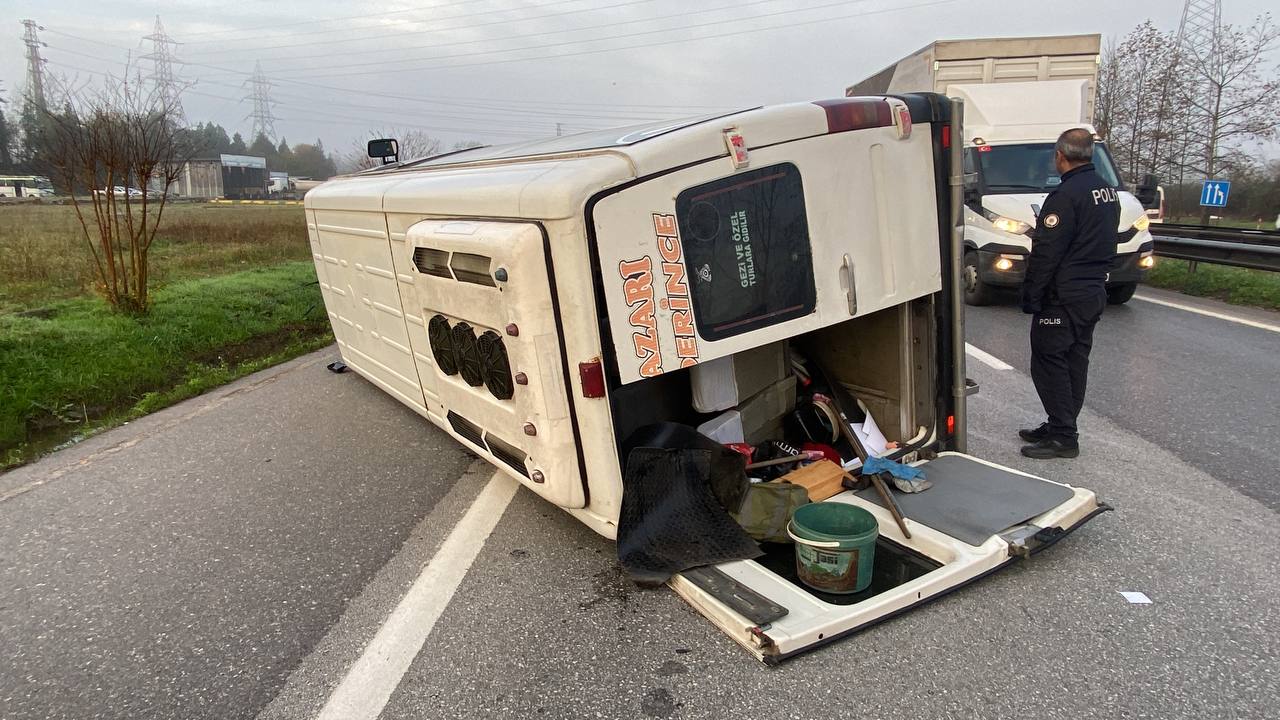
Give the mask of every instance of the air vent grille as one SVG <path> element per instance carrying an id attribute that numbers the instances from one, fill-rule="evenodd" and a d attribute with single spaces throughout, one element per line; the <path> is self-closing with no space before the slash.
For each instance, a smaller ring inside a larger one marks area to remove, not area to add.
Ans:
<path id="1" fill-rule="evenodd" d="M 420 273 L 448 279 L 453 279 L 448 266 L 449 260 L 449 252 L 430 248 L 419 247 L 414 249 L 413 261 Z"/>
<path id="2" fill-rule="evenodd" d="M 492 287 L 497 286 L 490 272 L 491 258 L 483 255 L 454 252 L 450 263 L 456 277 L 459 281 Z"/>
<path id="3" fill-rule="evenodd" d="M 412 260 L 419 272 L 446 279 L 455 279 L 459 281 L 489 287 L 496 287 L 496 281 L 491 273 L 492 257 L 478 254 L 458 252 L 451 253 L 445 250 L 422 247 L 415 247 Z"/>
<path id="4" fill-rule="evenodd" d="M 525 477 L 530 477 L 526 465 L 526 454 L 517 448 L 496 437 L 491 432 L 487 438 L 489 448 L 494 457 Z"/>
<path id="5" fill-rule="evenodd" d="M 453 429 L 456 433 L 475 445 L 482 449 L 486 448 L 482 435 L 482 431 L 480 427 L 469 421 L 452 411 L 449 411 L 447 417 Z"/>

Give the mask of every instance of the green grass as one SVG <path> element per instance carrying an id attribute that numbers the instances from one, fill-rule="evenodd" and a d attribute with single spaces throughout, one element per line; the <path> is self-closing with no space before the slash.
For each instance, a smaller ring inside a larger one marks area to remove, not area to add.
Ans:
<path id="1" fill-rule="evenodd" d="M 1210 221 L 1209 225 L 1215 227 L 1270 230 L 1275 230 L 1275 217 L 1250 220 L 1234 218 L 1222 218 Z M 1194 216 L 1168 217 L 1166 222 L 1183 224 L 1200 225 L 1200 216 Z M 1159 224 L 1153 224 L 1151 227 L 1153 231 L 1158 230 Z"/>
<path id="2" fill-rule="evenodd" d="M 276 206 L 182 204 L 165 207 L 160 229 L 150 253 L 151 288 L 159 288 L 171 282 L 220 274 L 310 257 L 303 210 L 296 206 Z M 38 308 L 50 301 L 90 295 L 92 257 L 71 206 L 0 205 L 0 313 Z"/>
<path id="3" fill-rule="evenodd" d="M 1280 273 L 1253 270 L 1200 263 L 1195 271 L 1191 273 L 1188 261 L 1160 258 L 1148 276 L 1147 283 L 1153 286 L 1173 290 L 1191 295 L 1216 298 L 1230 303 L 1280 310 Z"/>
<path id="4" fill-rule="evenodd" d="M 139 318 L 115 312 L 97 297 L 81 296 L 42 304 L 38 310 L 0 315 L 0 457 L 0 466 L 7 467 L 26 462 L 60 443 L 161 408 L 251 372 L 317 348 L 331 341 L 330 329 L 311 262 L 285 262 L 266 267 L 210 277 L 173 281 L 155 290 L 150 314 Z"/>

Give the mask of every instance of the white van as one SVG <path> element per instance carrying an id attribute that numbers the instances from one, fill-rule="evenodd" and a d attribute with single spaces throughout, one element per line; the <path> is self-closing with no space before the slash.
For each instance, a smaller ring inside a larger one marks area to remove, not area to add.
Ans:
<path id="1" fill-rule="evenodd" d="M 794 360 L 777 370 L 792 389 L 800 355 L 818 363 L 867 408 L 887 440 L 902 444 L 899 456 L 926 468 L 934 488 L 899 500 L 910 537 L 867 492 L 844 491 L 827 501 L 859 505 L 874 515 L 881 528 L 871 589 L 839 598 L 813 592 L 797 580 L 790 546 L 770 547 L 764 557 L 676 574 L 670 587 L 760 659 L 773 663 L 929 601 L 1052 543 L 1106 508 L 1087 490 L 1035 478 L 963 454 L 965 381 L 959 257 L 960 177 L 951 103 L 938 94 L 829 100 L 456 153 L 334 179 L 306 194 L 309 241 L 343 362 L 528 488 L 607 538 L 617 538 L 627 459 L 621 449 L 637 428 L 659 421 L 696 426 L 715 416 L 695 409 L 695 367 L 729 358 L 746 361 L 766 348 L 787 347 Z"/>
<path id="2" fill-rule="evenodd" d="M 965 100 L 965 170 L 970 181 L 966 189 L 965 229 L 965 298 L 972 304 L 987 304 L 994 299 L 996 287 L 1020 287 L 1031 248 L 1030 234 L 1045 198 L 1061 181 L 1054 164 L 1054 145 L 1060 132 L 1077 127 L 1096 133 L 1086 118 L 1092 91 L 1087 80 L 1052 81 L 948 86 L 947 94 Z M 1148 228 L 1151 221 L 1141 200 L 1126 188 L 1105 142 L 1099 141 L 1094 144 L 1093 165 L 1103 181 L 1119 190 L 1120 215 L 1116 253 L 1106 282 L 1108 302 L 1118 305 L 1127 302 L 1154 263 L 1154 242 Z M 1155 195 L 1156 187 L 1141 189 L 1140 196 Z"/>

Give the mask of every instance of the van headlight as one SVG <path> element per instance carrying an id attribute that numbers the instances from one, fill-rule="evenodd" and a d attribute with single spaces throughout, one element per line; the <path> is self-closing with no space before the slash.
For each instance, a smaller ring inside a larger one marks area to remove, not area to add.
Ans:
<path id="1" fill-rule="evenodd" d="M 1150 224 L 1150 220 L 1144 213 L 1133 223 L 1132 228 L 1136 231 L 1140 232 L 1148 229 Z"/>
<path id="2" fill-rule="evenodd" d="M 999 215 L 989 211 L 984 208 L 982 213 L 993 225 L 997 229 L 1010 234 L 1026 234 L 1031 230 L 1031 226 L 1026 223 Z"/>

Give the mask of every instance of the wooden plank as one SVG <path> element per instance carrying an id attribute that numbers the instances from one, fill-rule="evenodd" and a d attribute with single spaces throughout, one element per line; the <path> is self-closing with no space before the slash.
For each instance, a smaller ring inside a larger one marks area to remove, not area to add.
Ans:
<path id="1" fill-rule="evenodd" d="M 787 482 L 804 487 L 808 494 L 810 501 L 815 502 L 823 501 L 843 491 L 842 480 L 847 474 L 839 465 L 829 460 L 824 459 L 794 470 L 779 478 L 774 482 Z"/>

